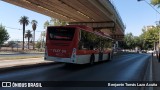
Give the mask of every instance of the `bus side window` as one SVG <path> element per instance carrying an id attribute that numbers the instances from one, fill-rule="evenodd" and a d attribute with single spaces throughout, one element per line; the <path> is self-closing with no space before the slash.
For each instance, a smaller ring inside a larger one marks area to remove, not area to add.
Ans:
<path id="1" fill-rule="evenodd" d="M 52 40 L 53 38 L 53 34 L 51 32 L 49 35 Z"/>
<path id="2" fill-rule="evenodd" d="M 82 41 L 79 41 L 78 48 L 80 50 L 84 49 L 83 48 Z"/>
<path id="3" fill-rule="evenodd" d="M 96 36 L 92 33 L 84 31 L 85 30 L 80 30 L 79 36 L 80 34 L 79 38 L 80 38 L 78 46 L 79 51 L 80 50 L 94 50 L 95 46 L 94 47 L 95 39 L 96 38 L 98 37 Z"/>
<path id="4" fill-rule="evenodd" d="M 79 36 L 79 41 L 81 41 L 81 31 L 80 29 Z"/>
<path id="5" fill-rule="evenodd" d="M 78 48 L 80 50 L 82 50 L 82 46 L 81 35 L 81 29 L 79 32 L 79 36 L 78 41 L 79 39 Z"/>
<path id="6" fill-rule="evenodd" d="M 90 50 L 94 50 L 94 49 L 93 45 L 90 45 Z"/>

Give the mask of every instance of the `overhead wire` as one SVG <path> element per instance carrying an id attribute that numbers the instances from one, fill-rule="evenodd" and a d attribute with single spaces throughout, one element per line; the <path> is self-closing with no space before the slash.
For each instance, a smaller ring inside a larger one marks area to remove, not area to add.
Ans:
<path id="1" fill-rule="evenodd" d="M 17 30 L 24 30 L 22 29 L 12 27 L 4 26 L 6 28 Z M 45 32 L 43 31 L 36 31 L 35 29 L 35 32 Z M 28 30 L 27 28 L 26 30 Z"/>

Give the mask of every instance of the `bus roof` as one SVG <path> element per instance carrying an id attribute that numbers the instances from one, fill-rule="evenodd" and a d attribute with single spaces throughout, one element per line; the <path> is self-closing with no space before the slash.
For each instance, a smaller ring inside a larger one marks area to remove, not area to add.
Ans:
<path id="1" fill-rule="evenodd" d="M 90 26 L 80 25 L 67 25 L 65 26 L 47 26 L 50 27 L 58 27 L 56 28 L 65 27 L 76 28 L 80 28 L 84 30 L 89 32 L 94 33 L 103 37 L 105 37 L 111 39 L 112 39 L 110 35 L 99 30 L 95 30 L 94 32 L 93 28 L 89 27 Z"/>

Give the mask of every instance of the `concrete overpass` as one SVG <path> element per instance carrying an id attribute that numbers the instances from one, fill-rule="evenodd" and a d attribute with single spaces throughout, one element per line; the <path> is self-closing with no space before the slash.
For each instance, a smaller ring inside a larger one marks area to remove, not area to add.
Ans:
<path id="1" fill-rule="evenodd" d="M 120 40 L 123 38 L 124 34 L 125 27 L 121 18 L 118 13 L 116 9 L 109 0 L 1 0 L 18 6 L 37 12 L 48 16 L 55 18 L 70 22 L 70 24 L 87 25 L 92 27 L 97 30 L 100 30 L 111 35 L 115 40 Z"/>

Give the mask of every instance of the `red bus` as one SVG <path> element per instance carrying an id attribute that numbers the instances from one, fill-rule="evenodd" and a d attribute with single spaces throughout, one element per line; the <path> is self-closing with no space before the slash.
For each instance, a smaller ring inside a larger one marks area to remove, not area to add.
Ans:
<path id="1" fill-rule="evenodd" d="M 47 27 L 46 38 L 46 43 L 45 56 L 45 60 L 49 60 L 59 62 L 71 63 L 78 64 L 85 64 L 89 63 L 92 64 L 95 62 L 103 61 L 106 60 L 110 60 L 112 56 L 112 39 L 109 37 L 110 36 L 99 31 L 95 31 L 91 28 L 83 25 L 68 25 L 66 26 L 51 26 Z"/>

